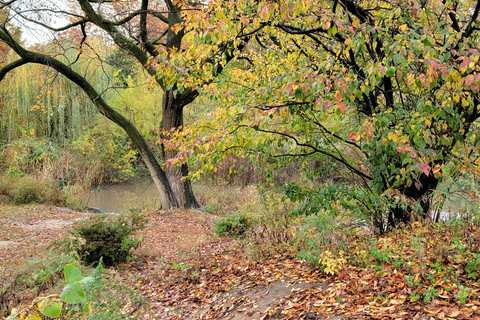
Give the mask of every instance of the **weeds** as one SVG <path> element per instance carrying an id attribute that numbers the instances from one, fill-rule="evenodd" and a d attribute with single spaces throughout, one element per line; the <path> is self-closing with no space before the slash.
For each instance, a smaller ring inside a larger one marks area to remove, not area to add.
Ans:
<path id="1" fill-rule="evenodd" d="M 66 203 L 67 199 L 60 189 L 51 181 L 44 179 L 40 179 L 34 176 L 20 175 L 0 176 L 0 196 L 4 203 L 21 204 L 38 203 L 42 203 L 58 205 L 62 205 Z"/>
<path id="2" fill-rule="evenodd" d="M 249 229 L 254 225 L 254 221 L 252 217 L 251 217 L 246 214 L 238 213 L 233 213 L 235 214 L 230 214 L 221 219 L 215 221 L 215 231 L 218 236 L 223 237 L 236 237 L 234 238 L 244 237 Z"/>

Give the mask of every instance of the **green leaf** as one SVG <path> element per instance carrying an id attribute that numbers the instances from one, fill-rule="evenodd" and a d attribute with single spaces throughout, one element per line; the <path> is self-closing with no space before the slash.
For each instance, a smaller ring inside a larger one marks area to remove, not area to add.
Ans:
<path id="1" fill-rule="evenodd" d="M 64 301 L 70 304 L 73 304 L 85 301 L 85 293 L 83 287 L 81 283 L 77 281 L 71 283 L 69 283 L 65 286 L 61 295 L 60 296 L 63 300 Z"/>
<path id="2" fill-rule="evenodd" d="M 393 57 L 393 61 L 398 64 L 402 64 L 405 63 L 406 60 L 405 59 L 402 55 L 398 54 L 395 54 Z M 388 70 L 387 71 L 388 73 Z"/>
<path id="3" fill-rule="evenodd" d="M 44 315 L 48 317 L 52 317 L 54 318 L 59 316 L 61 312 L 63 304 L 62 300 L 57 298 L 51 298 L 47 297 L 39 302 L 38 305 L 38 310 Z"/>
<path id="4" fill-rule="evenodd" d="M 72 282 L 80 279 L 81 277 L 81 270 L 75 266 L 75 263 L 70 263 L 72 264 L 67 264 L 64 268 L 64 269 L 65 280 L 68 282 Z"/>
<path id="5" fill-rule="evenodd" d="M 395 71 L 396 71 L 395 67 L 391 66 L 387 69 L 387 70 L 385 74 L 388 77 L 393 77 L 395 75 Z"/>

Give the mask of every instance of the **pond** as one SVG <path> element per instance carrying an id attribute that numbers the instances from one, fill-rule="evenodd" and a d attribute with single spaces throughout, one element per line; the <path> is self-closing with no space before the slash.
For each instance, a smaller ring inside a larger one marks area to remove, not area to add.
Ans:
<path id="1" fill-rule="evenodd" d="M 152 180 L 148 178 L 145 179 L 137 180 L 131 182 L 127 182 L 102 186 L 92 191 L 89 198 L 88 207 L 95 208 L 99 208 L 106 212 L 125 212 L 131 207 L 137 207 L 143 209 L 147 209 L 151 210 L 159 208 L 161 202 L 156 188 Z"/>
<path id="2" fill-rule="evenodd" d="M 91 191 L 88 206 L 92 208 L 99 208 L 106 212 L 126 212 L 131 207 L 152 210 L 160 208 L 161 201 L 156 188 L 153 182 L 150 178 L 144 178 L 134 181 L 108 185 L 100 187 L 95 190 Z M 463 197 L 461 193 L 455 194 L 452 201 L 446 201 L 440 213 L 440 220 L 447 221 L 452 217 L 452 213 L 456 215 L 460 212 L 463 212 L 466 208 L 471 207 L 470 201 Z"/>

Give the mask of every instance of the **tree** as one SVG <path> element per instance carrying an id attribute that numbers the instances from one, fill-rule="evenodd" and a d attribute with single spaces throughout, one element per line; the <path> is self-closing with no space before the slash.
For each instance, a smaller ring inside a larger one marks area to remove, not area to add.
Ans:
<path id="1" fill-rule="evenodd" d="M 206 39 L 235 35 L 237 30 L 243 30 L 235 39 L 254 36 L 256 45 L 249 46 L 249 53 L 224 75 L 208 90 L 221 102 L 208 126 L 215 128 L 213 139 L 198 144 L 186 134 L 176 138 L 186 145 L 194 145 L 198 155 L 208 152 L 202 159 L 208 168 L 213 166 L 209 159 L 216 150 L 223 150 L 225 155 L 233 150 L 258 151 L 273 159 L 286 158 L 302 158 L 308 162 L 309 157 L 327 156 L 356 176 L 361 192 L 356 189 L 343 199 L 339 193 L 329 198 L 317 188 L 302 186 L 288 189 L 292 199 L 324 201 L 318 194 L 334 202 L 341 200 L 344 206 L 362 206 L 364 211 L 370 213 L 379 232 L 407 223 L 414 219 L 427 217 L 432 203 L 432 194 L 445 176 L 457 177 L 467 171 L 474 173 L 478 165 L 478 151 L 480 144 L 475 124 L 480 115 L 479 107 L 480 73 L 479 22 L 480 2 L 474 1 L 372 1 L 337 0 L 331 1 L 289 1 L 282 3 L 275 1 L 214 3 L 218 28 L 212 27 Z M 221 14 L 228 5 L 235 6 L 235 14 Z"/>
<path id="2" fill-rule="evenodd" d="M 181 52 L 185 47 L 186 26 L 184 22 L 185 12 L 200 10 L 201 4 L 187 4 L 177 0 L 153 1 L 146 0 L 138 1 L 125 0 L 111 1 L 78 0 L 68 2 L 68 5 L 51 2 L 35 4 L 29 2 L 15 1 L 9 7 L 10 13 L 7 19 L 3 19 L 0 28 L 0 40 L 14 50 L 20 59 L 0 69 L 0 80 L 7 73 L 22 65 L 29 63 L 43 64 L 54 69 L 81 87 L 102 114 L 120 126 L 128 135 L 138 150 L 152 177 L 160 193 L 163 209 L 179 207 L 199 208 L 193 192 L 190 180 L 183 179 L 188 175 L 188 168 L 186 164 L 176 167 L 169 167 L 164 171 L 155 157 L 149 145 L 134 125 L 126 118 L 108 105 L 100 93 L 83 77 L 68 65 L 55 58 L 55 53 L 47 54 L 27 49 L 11 36 L 11 19 L 15 18 L 21 22 L 39 25 L 57 34 L 64 35 L 67 30 L 75 34 L 78 42 L 78 55 L 82 55 L 82 48 L 90 36 L 100 33 L 108 37 L 106 42 L 110 41 L 133 57 L 162 89 L 164 94 L 161 104 L 163 132 L 172 132 L 183 129 L 183 108 L 192 102 L 200 94 L 196 86 L 189 86 L 181 82 L 172 82 L 168 74 L 159 69 L 152 68 L 151 63 L 155 61 L 168 61 L 172 52 Z M 62 27 L 54 27 L 49 20 L 45 21 L 41 19 L 53 16 L 67 17 L 71 22 Z M 177 155 L 175 150 L 163 150 L 163 162 Z M 230 58 L 214 66 L 217 75 Z"/>

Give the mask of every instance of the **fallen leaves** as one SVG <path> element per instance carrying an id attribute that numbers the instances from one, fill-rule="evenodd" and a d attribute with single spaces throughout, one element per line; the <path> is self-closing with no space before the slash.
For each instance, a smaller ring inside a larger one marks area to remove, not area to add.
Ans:
<path id="1" fill-rule="evenodd" d="M 477 225 L 465 225 L 455 231 L 447 226 L 440 228 L 416 224 L 411 229 L 381 237 L 365 234 L 356 235 L 349 244 L 350 250 L 342 256 L 347 262 L 333 275 L 327 275 L 320 265 L 311 265 L 297 258 L 297 250 L 290 246 L 261 250 L 261 255 L 255 254 L 255 248 L 246 242 L 226 239 L 218 240 L 213 235 L 213 221 L 216 217 L 200 211 L 177 210 L 166 212 L 147 211 L 149 221 L 144 232 L 145 242 L 136 252 L 138 259 L 120 267 L 118 273 L 132 288 L 141 292 L 148 302 L 147 310 L 131 307 L 133 314 L 143 319 L 260 319 L 426 319 L 473 319 L 480 316 L 479 285 L 465 270 L 468 261 L 475 261 L 472 254 L 478 251 Z M 14 250 L 24 255 L 43 246 L 60 233 L 44 227 L 46 221 L 59 219 L 65 222 L 78 218 L 80 214 L 42 206 L 26 206 L 20 215 L 4 215 L 0 232 L 3 241 L 19 241 Z M 0 248 L 3 266 L 8 259 L 20 258 L 4 248 Z M 468 254 L 457 248 L 468 246 L 473 253 Z M 329 258 L 335 259 L 335 251 L 329 251 Z M 43 228 L 31 228 L 36 225 Z"/>

